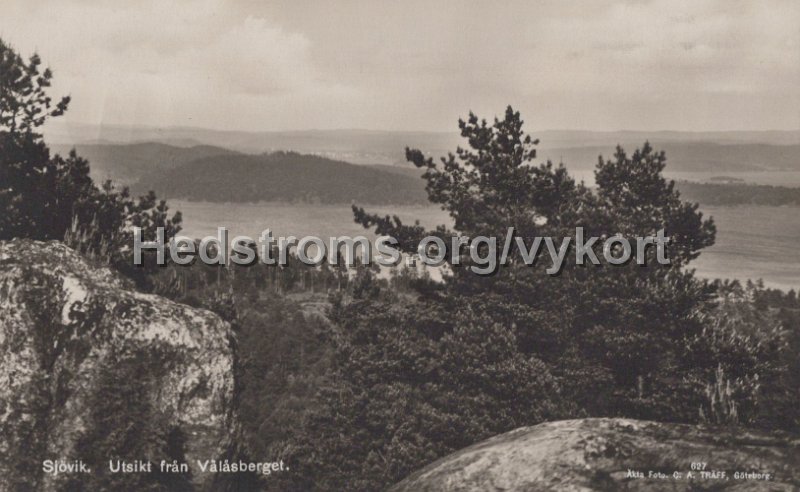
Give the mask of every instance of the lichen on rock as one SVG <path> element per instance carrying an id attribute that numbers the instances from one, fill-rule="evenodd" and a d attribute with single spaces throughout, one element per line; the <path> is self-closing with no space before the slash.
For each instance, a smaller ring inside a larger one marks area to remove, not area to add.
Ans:
<path id="1" fill-rule="evenodd" d="M 79 485 L 90 478 L 66 474 L 55 475 L 43 473 L 43 459 L 78 459 L 104 461 L 93 465 L 107 465 L 101 454 L 116 454 L 120 458 L 148 460 L 180 458 L 186 461 L 222 458 L 230 449 L 234 425 L 234 371 L 233 336 L 230 326 L 213 313 L 135 291 L 131 283 L 108 268 L 94 265 L 61 243 L 15 240 L 0 243 L 0 464 L 0 490 L 56 490 Z M 191 488 L 210 489 L 208 476 L 196 474 L 185 478 Z M 103 469 L 93 471 L 91 480 L 103 480 Z M 162 480 L 156 475 L 141 480 Z"/>
<path id="2" fill-rule="evenodd" d="M 546 491 L 550 490 L 591 491 L 638 490 L 647 491 L 730 490 L 800 491 L 800 443 L 787 435 L 626 419 L 580 419 L 549 422 L 516 430 L 492 438 L 447 456 L 408 477 L 389 490 L 395 492 Z M 770 475 L 770 479 L 736 479 L 735 472 L 756 472 Z"/>

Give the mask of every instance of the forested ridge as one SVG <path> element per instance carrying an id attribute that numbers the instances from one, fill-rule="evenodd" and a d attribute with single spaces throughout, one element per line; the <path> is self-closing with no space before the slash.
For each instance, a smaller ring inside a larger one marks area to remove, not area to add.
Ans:
<path id="1" fill-rule="evenodd" d="M 239 154 L 212 147 L 175 148 L 161 156 L 157 153 L 148 158 L 124 159 L 131 154 L 129 146 L 122 146 L 121 158 L 128 163 L 123 171 L 123 176 L 138 178 L 132 189 L 141 192 L 155 190 L 158 194 L 169 198 L 232 203 L 269 201 L 297 203 L 348 204 L 354 201 L 374 205 L 418 205 L 426 203 L 425 187 L 418 170 L 406 167 L 378 165 L 355 165 L 319 156 L 280 151 L 259 155 Z M 736 205 L 800 206 L 800 187 L 761 185 L 743 182 L 704 182 L 683 179 L 675 182 L 685 199 L 705 205 L 731 206 Z M 667 165 L 669 169 L 675 168 L 671 158 Z M 104 160 L 114 159 L 112 151 Z M 153 155 L 151 148 L 146 155 Z M 145 147 L 153 144 L 141 144 Z"/>
<path id="2" fill-rule="evenodd" d="M 705 205 L 731 206 L 742 205 L 785 206 L 800 206 L 800 187 L 792 187 L 748 184 L 742 183 L 701 183 L 686 181 L 679 181 L 676 186 L 687 200 L 695 201 Z"/>
<path id="3" fill-rule="evenodd" d="M 273 201 L 291 203 L 349 203 L 353 201 L 375 204 L 417 204 L 425 202 L 424 188 L 413 178 L 384 171 L 375 166 L 360 166 L 312 155 L 305 155 L 292 152 L 274 152 L 260 155 L 230 155 L 204 158 L 170 169 L 143 177 L 135 188 L 141 190 L 153 189 L 161 195 L 173 198 L 218 202 L 246 202 Z"/>
<path id="4" fill-rule="evenodd" d="M 91 170 L 94 179 L 102 182 L 107 179 L 111 179 L 116 182 L 130 185 L 151 174 L 161 172 L 201 158 L 236 154 L 236 152 L 220 147 L 205 145 L 195 145 L 187 147 L 179 147 L 157 142 L 140 142 L 128 144 L 99 144 L 55 145 L 51 147 L 54 152 L 66 155 L 74 148 L 80 155 L 92 163 Z"/>

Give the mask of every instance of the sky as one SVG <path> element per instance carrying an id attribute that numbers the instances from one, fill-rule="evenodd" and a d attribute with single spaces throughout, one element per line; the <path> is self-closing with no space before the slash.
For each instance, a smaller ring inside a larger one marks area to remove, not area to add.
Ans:
<path id="1" fill-rule="evenodd" d="M 378 1 L 142 0 L 112 1 L 68 0 L 1 0 L 0 37 L 26 56 L 36 51 L 55 73 L 53 94 L 70 94 L 73 100 L 64 121 L 81 123 L 201 127 L 219 129 L 263 131 L 315 129 L 350 129 L 453 131 L 458 118 L 472 111 L 487 118 L 502 113 L 508 104 L 521 111 L 528 129 L 647 130 L 763 130 L 800 128 L 800 4 L 797 0 L 507 1 Z"/>

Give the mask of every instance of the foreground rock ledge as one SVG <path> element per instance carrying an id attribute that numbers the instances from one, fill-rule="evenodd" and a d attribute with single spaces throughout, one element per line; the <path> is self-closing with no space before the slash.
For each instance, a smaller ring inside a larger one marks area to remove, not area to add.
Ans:
<path id="1" fill-rule="evenodd" d="M 740 431 L 734 432 L 702 428 L 695 426 L 623 419 L 583 419 L 551 422 L 506 433 L 452 454 L 415 473 L 390 489 L 394 492 L 455 491 L 533 491 L 557 490 L 562 491 L 665 490 L 800 491 L 800 442 L 787 436 Z M 691 463 L 707 463 L 706 470 L 726 471 L 727 479 L 702 479 L 699 471 L 692 471 L 695 480 L 689 481 L 685 477 L 691 469 Z M 774 478 L 770 481 L 736 480 L 733 475 L 735 471 L 771 473 Z M 667 479 L 647 478 L 650 471 L 663 473 Z M 629 478 L 629 470 L 642 473 L 645 478 Z M 677 481 L 672 475 L 677 471 L 683 475 Z"/>
<path id="2" fill-rule="evenodd" d="M 114 395 L 114 389 L 122 385 L 141 398 L 129 402 L 148 413 L 138 422 L 146 431 L 152 421 L 183 436 L 186 462 L 221 458 L 230 447 L 233 412 L 231 407 L 234 393 L 232 336 L 229 325 L 212 313 L 178 304 L 157 296 L 136 292 L 127 281 L 108 269 L 95 266 L 61 243 L 14 240 L 0 243 L 0 490 L 57 490 L 70 475 L 49 476 L 42 473 L 43 459 L 80 459 L 78 446 L 90 449 L 92 440 L 112 430 L 91 423 L 99 417 L 105 395 Z M 210 474 L 193 474 L 196 489 L 211 489 Z"/>

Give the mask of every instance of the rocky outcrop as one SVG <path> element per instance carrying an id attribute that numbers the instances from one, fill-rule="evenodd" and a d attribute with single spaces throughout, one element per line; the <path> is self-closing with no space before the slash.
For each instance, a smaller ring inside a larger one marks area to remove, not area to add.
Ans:
<path id="1" fill-rule="evenodd" d="M 787 436 L 704 428 L 694 426 L 621 419 L 584 419 L 552 422 L 516 430 L 490 439 L 450 455 L 413 474 L 392 488 L 391 492 L 458 491 L 603 491 L 624 490 L 671 491 L 694 490 L 743 490 L 800 491 L 800 442 Z"/>
<path id="2" fill-rule="evenodd" d="M 0 243 L 0 445 L 0 490 L 90 490 L 81 484 L 104 474 L 110 458 L 153 460 L 176 458 L 188 462 L 220 458 L 229 450 L 233 424 L 234 360 L 231 327 L 212 313 L 134 291 L 129 283 L 108 269 L 93 265 L 59 242 L 13 241 Z M 47 473 L 42 462 L 59 459 L 88 461 L 97 468 L 91 474 Z M 188 479 L 197 489 L 208 489 L 212 475 L 193 473 Z"/>

